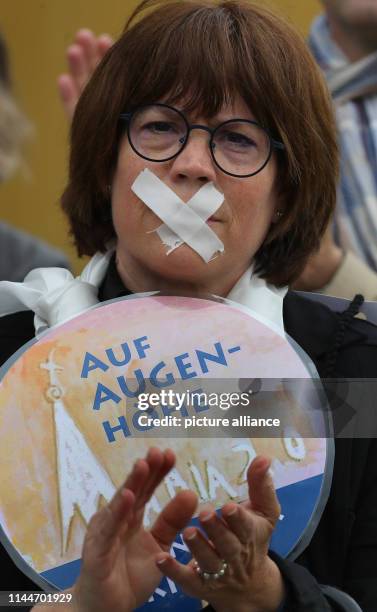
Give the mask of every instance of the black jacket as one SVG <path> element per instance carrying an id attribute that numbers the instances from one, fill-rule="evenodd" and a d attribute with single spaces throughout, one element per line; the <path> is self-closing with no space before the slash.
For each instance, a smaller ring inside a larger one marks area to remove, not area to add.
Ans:
<path id="1" fill-rule="evenodd" d="M 284 611 L 317 612 L 336 608 L 329 605 L 318 584 L 333 585 L 351 594 L 365 612 L 376 612 L 377 608 L 377 439 L 337 439 L 335 463 L 330 496 L 319 525 L 308 547 L 295 562 L 274 556 L 284 577 L 287 587 L 287 596 Z M 352 313 L 343 316 L 333 312 L 321 305 L 289 291 L 284 301 L 284 322 L 286 331 L 306 352 L 312 359 L 322 377 L 330 375 L 339 378 L 363 378 L 377 379 L 377 328 L 369 323 L 352 317 Z M 34 335 L 33 314 L 27 311 L 0 318 L 0 365 Z M 1 574 L 0 590 L 35 590 L 35 586 L 15 567 L 2 548 L 0 552 Z M 360 399 L 360 406 L 370 402 L 377 401 L 370 397 L 366 384 Z M 121 295 L 120 291 L 109 290 L 100 291 L 100 300 Z"/>

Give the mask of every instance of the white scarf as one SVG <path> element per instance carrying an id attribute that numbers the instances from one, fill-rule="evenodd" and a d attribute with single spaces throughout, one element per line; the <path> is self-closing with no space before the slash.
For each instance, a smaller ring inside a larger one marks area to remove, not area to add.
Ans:
<path id="1" fill-rule="evenodd" d="M 19 311 L 32 310 L 35 314 L 34 323 L 37 337 L 50 327 L 68 320 L 98 303 L 98 289 L 105 276 L 113 251 L 111 250 L 104 254 L 97 253 L 89 262 L 80 275 L 75 278 L 68 270 L 61 268 L 39 268 L 32 271 L 26 276 L 23 283 L 0 281 L 0 317 Z M 283 332 L 284 328 L 282 310 L 284 297 L 287 291 L 286 287 L 280 289 L 268 284 L 262 279 L 253 274 L 251 266 L 242 276 L 230 292 L 228 298 L 255 311 L 255 312 L 275 325 Z"/>

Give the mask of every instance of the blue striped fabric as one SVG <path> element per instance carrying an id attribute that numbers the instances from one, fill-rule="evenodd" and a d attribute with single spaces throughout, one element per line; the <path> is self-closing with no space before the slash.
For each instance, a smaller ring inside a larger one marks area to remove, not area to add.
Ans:
<path id="1" fill-rule="evenodd" d="M 341 158 L 341 176 L 338 191 L 337 208 L 334 221 L 334 233 L 337 243 L 346 250 L 351 250 L 368 264 L 372 268 L 377 271 L 377 52 L 355 63 L 350 63 L 331 37 L 325 15 L 320 15 L 313 24 L 309 39 L 309 45 L 327 80 L 334 102 L 338 129 Z"/>

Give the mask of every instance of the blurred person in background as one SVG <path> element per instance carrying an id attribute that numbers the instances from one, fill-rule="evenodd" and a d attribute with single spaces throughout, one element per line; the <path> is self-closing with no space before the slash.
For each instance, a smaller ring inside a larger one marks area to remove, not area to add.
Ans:
<path id="1" fill-rule="evenodd" d="M 311 259 L 298 284 L 299 288 L 316 289 L 336 295 L 349 297 L 356 291 L 363 293 L 366 299 L 377 300 L 377 52 L 377 0 L 323 0 L 325 12 L 313 22 L 309 40 L 309 45 L 315 58 L 323 71 L 333 98 L 335 108 L 341 157 L 341 168 L 336 210 L 333 225 L 329 228 L 318 253 Z"/>
<path id="2" fill-rule="evenodd" d="M 22 281 L 30 270 L 40 267 L 69 267 L 68 261 L 63 253 L 34 237 L 5 223 L 0 222 L 0 280 Z M 19 109 L 12 94 L 8 59 L 5 41 L 0 37 L 0 182 L 4 181 L 11 177 L 22 165 L 21 147 L 25 139 L 32 129 L 29 122 Z"/>

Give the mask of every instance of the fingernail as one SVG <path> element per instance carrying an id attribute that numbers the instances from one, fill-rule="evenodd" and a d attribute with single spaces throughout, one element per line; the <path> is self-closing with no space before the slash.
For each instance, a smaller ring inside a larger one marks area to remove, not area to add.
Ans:
<path id="1" fill-rule="evenodd" d="M 158 559 L 156 563 L 158 564 L 156 565 L 161 565 L 165 563 L 168 560 L 165 558 L 161 559 Z"/>
<path id="2" fill-rule="evenodd" d="M 188 535 L 185 535 L 184 539 L 187 540 L 191 541 L 192 540 L 197 536 L 196 531 L 194 531 Z"/>
<path id="3" fill-rule="evenodd" d="M 235 507 L 231 509 L 225 513 L 223 514 L 227 517 L 229 517 L 235 515 L 238 509 L 239 508 Z"/>
<path id="4" fill-rule="evenodd" d="M 200 521 L 202 522 L 206 522 L 208 521 L 214 516 L 213 513 L 207 513 L 200 515 Z"/>

